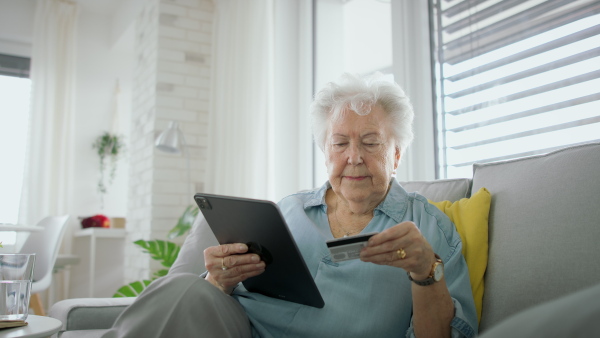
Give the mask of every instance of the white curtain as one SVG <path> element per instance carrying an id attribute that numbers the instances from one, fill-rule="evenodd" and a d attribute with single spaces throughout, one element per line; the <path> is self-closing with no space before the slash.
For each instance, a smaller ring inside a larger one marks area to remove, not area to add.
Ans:
<path id="1" fill-rule="evenodd" d="M 61 252 L 71 252 L 73 229 L 77 220 L 71 209 L 74 171 L 74 122 L 76 43 L 78 9 L 75 3 L 58 0 L 37 0 L 32 45 L 31 69 L 32 91 L 31 106 L 22 194 L 19 213 L 19 223 L 33 225 L 48 215 L 71 215 L 69 221 L 71 225 L 65 233 Z M 62 276 L 62 298 L 68 298 L 68 275 Z M 47 308 L 54 301 L 52 291 L 43 298 Z"/>
<path id="2" fill-rule="evenodd" d="M 274 200 L 274 178 L 273 167 L 274 137 L 273 78 L 274 50 L 273 41 L 274 33 L 273 0 L 215 0 L 212 85 L 210 112 L 210 132 L 208 154 L 207 183 L 206 190 L 211 193 Z"/>
<path id="3" fill-rule="evenodd" d="M 63 240 L 62 252 L 71 252 L 72 233 L 76 220 L 71 209 L 74 171 L 74 122 L 76 43 L 78 9 L 75 3 L 58 0 L 37 0 L 32 45 L 31 69 L 32 91 L 30 116 L 22 194 L 19 212 L 19 223 L 33 225 L 48 215 L 63 215 L 68 214 L 72 216 L 69 221 L 72 227 L 68 227 Z M 63 282 L 61 299 L 68 297 L 68 283 Z M 47 308 L 53 301 L 51 291 L 47 297 L 43 297 Z M 68 275 L 62 279 L 68 280 Z"/>
<path id="4" fill-rule="evenodd" d="M 34 225 L 45 216 L 70 214 L 73 177 L 74 129 L 75 63 L 76 51 L 75 47 L 78 11 L 75 3 L 56 0 L 38 0 L 35 15 L 31 64 L 32 96 L 23 187 L 19 215 L 19 223 Z M 68 242 L 70 237 L 68 233 L 64 239 Z"/>

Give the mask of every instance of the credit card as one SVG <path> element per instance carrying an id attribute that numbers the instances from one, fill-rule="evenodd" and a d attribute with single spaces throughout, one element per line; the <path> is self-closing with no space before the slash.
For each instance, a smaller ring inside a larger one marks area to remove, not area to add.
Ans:
<path id="1" fill-rule="evenodd" d="M 338 262 L 360 258 L 360 253 L 361 249 L 367 245 L 369 238 L 378 233 L 374 232 L 372 233 L 362 234 L 334 239 L 326 242 L 328 248 L 331 254 L 332 259 L 334 262 Z"/>

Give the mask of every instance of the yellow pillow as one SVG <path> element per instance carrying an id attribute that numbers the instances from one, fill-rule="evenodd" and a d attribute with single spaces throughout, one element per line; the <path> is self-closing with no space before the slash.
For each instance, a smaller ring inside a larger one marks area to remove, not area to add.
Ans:
<path id="1" fill-rule="evenodd" d="M 469 198 L 463 198 L 453 203 L 449 201 L 434 202 L 430 202 L 446 214 L 455 225 L 457 230 L 461 237 L 463 246 L 462 252 L 468 266 L 472 291 L 474 298 L 479 322 L 481 320 L 482 302 L 484 291 L 484 276 L 488 260 L 488 221 L 491 198 L 490 192 L 486 188 L 482 188 Z"/>

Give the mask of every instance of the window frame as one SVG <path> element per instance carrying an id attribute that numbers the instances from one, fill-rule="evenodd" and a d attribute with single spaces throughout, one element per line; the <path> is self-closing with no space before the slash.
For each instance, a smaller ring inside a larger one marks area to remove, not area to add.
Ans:
<path id="1" fill-rule="evenodd" d="M 31 60 L 29 57 L 25 57 L 7 54 L 0 53 L 0 75 L 17 77 L 22 78 L 30 78 L 30 70 Z"/>

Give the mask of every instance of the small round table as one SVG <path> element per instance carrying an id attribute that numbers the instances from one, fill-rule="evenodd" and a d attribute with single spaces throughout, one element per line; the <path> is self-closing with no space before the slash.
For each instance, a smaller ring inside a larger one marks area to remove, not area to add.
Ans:
<path id="1" fill-rule="evenodd" d="M 59 331 L 62 326 L 62 322 L 57 319 L 49 317 L 33 315 L 28 315 L 26 321 L 29 325 L 20 327 L 0 329 L 0 338 L 9 338 L 25 337 L 29 338 L 48 337 Z"/>
<path id="2" fill-rule="evenodd" d="M 26 240 L 30 233 L 35 232 L 39 232 L 45 229 L 41 226 L 36 226 L 18 225 L 12 224 L 0 223 L 0 242 L 5 241 L 4 248 L 0 249 L 0 253 L 16 253 L 20 252 L 21 248 Z M 17 233 L 17 237 L 15 237 L 15 242 L 11 244 L 6 243 L 6 233 Z"/>

